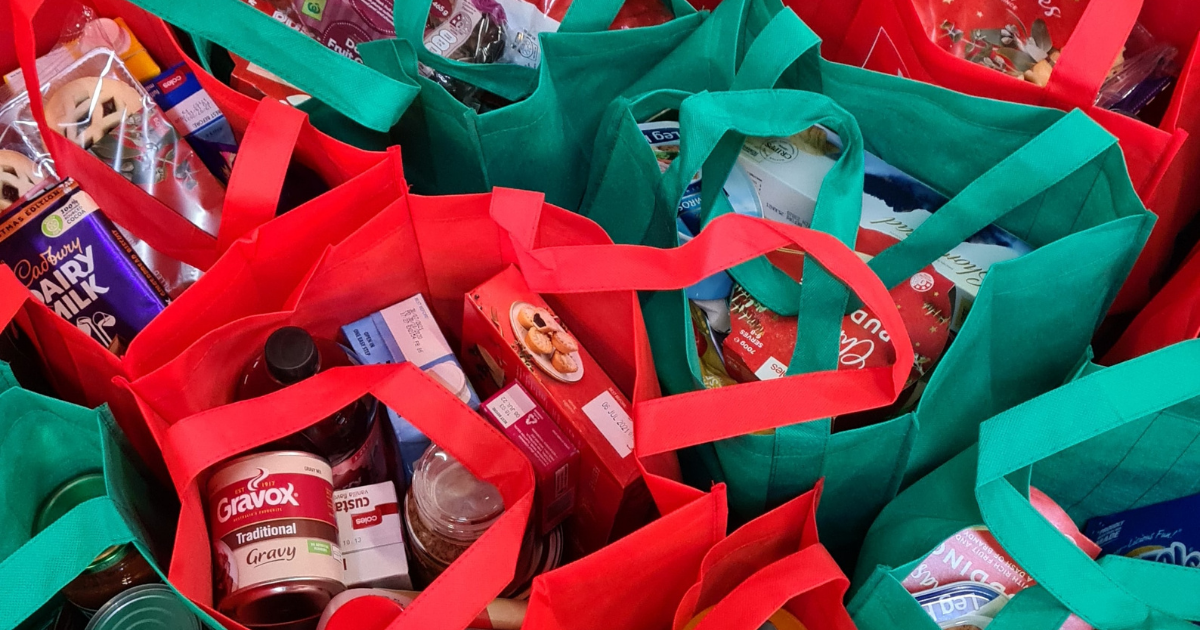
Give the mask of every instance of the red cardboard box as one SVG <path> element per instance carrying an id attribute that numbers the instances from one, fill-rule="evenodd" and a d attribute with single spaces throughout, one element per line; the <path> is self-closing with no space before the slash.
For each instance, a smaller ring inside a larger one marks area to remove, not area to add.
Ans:
<path id="1" fill-rule="evenodd" d="M 579 452 L 560 428 L 517 382 L 511 382 L 482 404 L 481 409 L 485 416 L 523 452 L 533 465 L 537 479 L 537 513 L 541 534 L 546 535 L 568 517 L 575 504 L 575 488 L 578 480 Z"/>
<path id="2" fill-rule="evenodd" d="M 541 298 L 529 289 L 518 269 L 511 267 L 467 294 L 464 312 L 462 357 L 468 361 L 466 367 L 479 391 L 489 394 L 516 380 L 524 388 L 579 449 L 581 467 L 574 515 L 568 522 L 568 543 L 572 558 L 581 557 L 634 530 L 654 518 L 654 505 L 633 455 L 633 432 L 628 400 Z"/>

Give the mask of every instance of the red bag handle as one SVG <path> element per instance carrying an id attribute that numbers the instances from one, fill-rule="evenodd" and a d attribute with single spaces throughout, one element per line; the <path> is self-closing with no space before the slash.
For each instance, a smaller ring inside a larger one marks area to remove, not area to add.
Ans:
<path id="1" fill-rule="evenodd" d="M 843 595 L 848 588 L 850 583 L 823 545 L 816 544 L 772 564 L 752 575 L 718 603 L 706 617 L 696 626 L 695 630 L 757 630 L 774 614 L 796 597 L 826 586 L 834 586 Z"/>
<path id="2" fill-rule="evenodd" d="M 307 121 L 307 114 L 300 110 L 271 99 L 262 99 L 258 104 L 242 139 L 227 188 L 217 240 L 217 251 L 223 253 L 238 239 L 274 218 L 291 159 L 302 130 Z"/>
<path id="3" fill-rule="evenodd" d="M 208 269 L 228 245 L 249 230 L 274 216 L 275 204 L 298 134 L 306 118 L 302 112 L 282 112 L 282 107 L 259 106 L 241 144 L 222 212 L 222 226 L 216 239 L 76 145 L 53 131 L 47 124 L 41 90 L 28 90 L 31 108 L 44 143 L 54 159 L 58 171 L 76 178 L 113 221 L 133 232 L 163 254 L 201 269 Z M 41 86 L 36 63 L 36 37 L 32 22 L 46 0 L 9 0 L 16 51 L 26 86 Z M 271 213 L 266 216 L 262 199 L 273 191 L 275 196 L 270 205 Z M 268 119 L 258 124 L 255 133 L 251 134 L 259 117 Z M 245 181 L 234 186 L 233 177 Z M 244 153 L 251 157 L 242 165 Z M 248 171 L 239 177 L 238 170 Z"/>
<path id="4" fill-rule="evenodd" d="M 1091 0 L 1089 6 L 1085 9 L 1068 41 L 1061 51 L 1060 57 L 1046 86 L 1046 104 L 1065 110 L 1093 105 L 1117 55 L 1125 45 L 1137 22 L 1144 0 Z"/>
<path id="5" fill-rule="evenodd" d="M 882 282 L 858 256 L 832 236 L 804 228 L 736 215 L 726 215 L 713 220 L 695 239 L 676 249 L 662 249 L 630 245 L 587 245 L 537 248 L 535 238 L 542 207 L 541 194 L 497 188 L 493 194 L 492 217 L 513 237 L 515 253 L 529 286 L 536 292 L 564 294 L 590 292 L 683 289 L 703 279 L 761 255 L 795 244 L 816 259 L 837 279 L 853 289 L 892 334 L 896 357 L 893 365 L 855 370 L 818 372 L 649 400 L 635 400 L 636 440 L 640 455 L 653 455 L 748 433 L 892 404 L 903 389 L 913 363 L 913 350 L 902 319 Z M 633 328 L 641 338 L 646 331 L 639 321 Z M 695 418 L 697 408 L 706 412 Z"/>
<path id="6" fill-rule="evenodd" d="M 499 487 L 506 506 L 503 516 L 388 627 L 393 630 L 406 628 L 462 630 L 513 580 L 532 504 L 534 484 L 531 466 L 523 454 L 493 427 L 412 364 L 334 368 L 284 390 L 269 395 L 213 409 L 176 422 L 165 432 L 164 455 L 184 505 L 170 577 L 184 593 L 205 603 L 211 592 L 207 571 L 197 572 L 195 561 L 212 561 L 206 548 L 204 558 L 195 557 L 197 536 L 207 542 L 199 491 L 200 476 L 213 464 L 308 427 L 368 393 L 413 423 L 434 442 L 442 446 L 475 475 Z"/>

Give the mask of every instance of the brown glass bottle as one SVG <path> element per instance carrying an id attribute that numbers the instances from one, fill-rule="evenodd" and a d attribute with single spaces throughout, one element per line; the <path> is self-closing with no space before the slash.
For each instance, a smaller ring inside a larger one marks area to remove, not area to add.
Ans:
<path id="1" fill-rule="evenodd" d="M 333 467 L 334 487 L 338 489 L 382 482 L 387 479 L 387 462 L 380 425 L 376 418 L 378 404 L 372 396 L 364 396 L 305 430 L 282 439 L 265 447 L 269 450 L 299 450 L 314 453 L 328 460 Z M 239 379 L 235 396 L 238 401 L 269 394 L 300 382 L 328 369 L 355 365 L 348 352 L 335 342 L 315 338 L 301 327 L 283 327 L 269 335 L 262 351 L 246 367 Z"/>
<path id="2" fill-rule="evenodd" d="M 111 599 L 122 592 L 135 586 L 159 582 L 161 578 L 131 543 L 108 547 L 76 578 L 63 588 L 63 593 L 67 600 L 88 614 L 93 613 Z M 78 505 L 86 501 L 107 494 L 102 473 L 88 473 L 71 479 L 59 486 L 42 503 L 36 516 L 33 531 L 35 535 Z"/>

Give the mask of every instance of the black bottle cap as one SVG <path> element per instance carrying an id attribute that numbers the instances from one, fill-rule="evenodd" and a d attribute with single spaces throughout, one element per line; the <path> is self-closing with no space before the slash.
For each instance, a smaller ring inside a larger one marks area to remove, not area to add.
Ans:
<path id="1" fill-rule="evenodd" d="M 297 383 L 316 374 L 320 368 L 320 358 L 317 346 L 311 335 L 300 327 L 283 327 L 270 334 L 265 344 L 264 355 L 268 371 L 278 381 L 286 385 Z"/>

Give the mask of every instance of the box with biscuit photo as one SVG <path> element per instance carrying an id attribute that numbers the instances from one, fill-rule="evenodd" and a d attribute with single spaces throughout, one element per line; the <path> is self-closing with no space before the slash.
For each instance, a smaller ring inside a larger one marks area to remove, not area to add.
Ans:
<path id="1" fill-rule="evenodd" d="M 633 454 L 633 429 L 628 400 L 588 352 L 539 295 L 530 290 L 517 268 L 511 267 L 467 294 L 464 315 L 462 356 L 477 387 L 487 396 L 515 381 L 521 385 L 579 449 L 581 466 L 574 513 L 567 522 L 571 557 L 583 556 L 647 523 L 654 515 L 654 506 Z"/>

